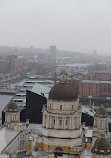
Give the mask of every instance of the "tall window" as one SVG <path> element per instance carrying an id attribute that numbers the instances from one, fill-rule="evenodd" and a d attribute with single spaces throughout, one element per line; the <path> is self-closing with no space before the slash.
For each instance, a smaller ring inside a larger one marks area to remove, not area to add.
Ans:
<path id="1" fill-rule="evenodd" d="M 60 110 L 62 110 L 62 105 L 60 105 Z"/>
<path id="2" fill-rule="evenodd" d="M 60 122 L 60 127 L 62 124 L 62 120 L 60 120 L 59 124 Z"/>
<path id="3" fill-rule="evenodd" d="M 66 120 L 66 127 L 68 124 L 68 120 Z"/>
<path id="4" fill-rule="evenodd" d="M 74 109 L 74 106 L 72 104 L 72 109 Z"/>

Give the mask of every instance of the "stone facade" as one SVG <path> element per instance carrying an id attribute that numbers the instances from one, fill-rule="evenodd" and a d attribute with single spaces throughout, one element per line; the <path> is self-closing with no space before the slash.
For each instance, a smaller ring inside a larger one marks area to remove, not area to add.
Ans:
<path id="1" fill-rule="evenodd" d="M 94 119 L 93 134 L 93 140 L 92 144 L 94 144 L 95 140 L 102 134 L 104 133 L 105 136 L 108 137 L 108 133 L 109 129 L 108 128 L 108 117 L 105 109 L 102 105 L 100 108 L 99 107 L 95 115 L 94 114 Z"/>
<path id="2" fill-rule="evenodd" d="M 4 122 L 5 126 L 6 126 L 11 129 L 15 130 L 22 131 L 26 128 L 26 123 L 21 123 L 20 120 L 20 112 L 17 105 L 14 101 L 13 101 L 9 103 L 6 109 L 5 114 L 5 124 Z"/>
<path id="3" fill-rule="evenodd" d="M 37 148 L 40 149 L 44 150 L 48 152 L 54 152 L 56 157 L 61 156 L 65 155 L 63 154 L 68 154 L 68 157 L 72 154 L 78 157 L 82 151 L 83 149 L 82 145 L 81 126 L 81 107 L 79 103 L 78 98 L 76 91 L 67 81 L 67 74 L 64 70 L 61 74 L 60 78 L 60 82 L 52 87 L 51 91 L 49 93 L 49 98 L 47 102 L 47 105 L 44 105 L 43 112 L 42 132 L 42 136 L 38 137 L 37 144 Z"/>
<path id="4" fill-rule="evenodd" d="M 5 124 L 12 123 L 16 123 L 20 122 L 20 112 L 7 112 L 6 110 L 5 115 Z"/>
<path id="5" fill-rule="evenodd" d="M 39 145 L 43 150 L 50 151 L 55 151 L 58 146 L 62 148 L 64 152 L 72 152 L 70 151 L 77 153 L 82 151 L 82 147 L 81 130 L 80 132 L 81 124 L 81 108 L 78 101 L 72 102 L 56 101 L 48 100 L 47 105 L 47 107 L 44 107 L 43 112 L 43 121 L 42 136 L 41 142 L 39 137 L 38 147 L 39 149 Z M 42 145 L 41 143 L 42 140 Z"/>

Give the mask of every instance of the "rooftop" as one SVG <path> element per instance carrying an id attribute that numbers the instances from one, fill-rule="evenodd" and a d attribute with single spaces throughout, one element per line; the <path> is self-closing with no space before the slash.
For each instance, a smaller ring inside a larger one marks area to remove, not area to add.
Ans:
<path id="1" fill-rule="evenodd" d="M 50 91 L 51 88 L 48 87 L 40 84 L 38 83 L 36 83 L 32 88 L 30 91 L 40 95 L 43 94 L 44 94 L 45 98 L 46 96 L 47 98 Z"/>
<path id="2" fill-rule="evenodd" d="M 91 80 L 84 80 L 80 83 L 90 83 L 103 84 L 111 84 L 111 81 L 103 81 Z"/>
<path id="3" fill-rule="evenodd" d="M 82 113 L 84 113 L 93 117 L 94 117 L 95 111 L 89 110 L 91 109 L 84 107 L 86 106 L 81 106 L 82 110 Z"/>
<path id="4" fill-rule="evenodd" d="M 12 141 L 15 137 L 19 132 L 18 131 L 14 131 L 10 130 L 5 127 L 4 127 L 0 129 L 0 154 L 1 152 L 11 141 L 11 139 Z"/>

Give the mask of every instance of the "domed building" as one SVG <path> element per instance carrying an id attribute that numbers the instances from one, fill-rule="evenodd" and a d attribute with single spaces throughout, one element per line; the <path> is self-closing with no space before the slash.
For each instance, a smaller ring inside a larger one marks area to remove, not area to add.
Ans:
<path id="1" fill-rule="evenodd" d="M 93 144 L 99 135 L 100 136 L 103 132 L 107 138 L 108 134 L 108 130 L 109 132 L 108 125 L 108 116 L 106 110 L 102 104 L 97 110 L 94 116 L 94 120 L 93 133 Z"/>
<path id="2" fill-rule="evenodd" d="M 21 123 L 20 120 L 20 111 L 16 103 L 12 100 L 7 106 L 6 110 L 5 111 L 5 120 L 4 125 L 13 130 L 19 130 L 20 131 L 26 128 L 26 123 Z"/>
<path id="3" fill-rule="evenodd" d="M 107 158 L 111 158 L 111 146 L 110 141 L 106 138 L 104 134 L 103 134 L 99 137 L 98 138 L 95 142 L 94 145 L 91 150 L 92 154 L 92 158 L 104 158 L 102 157 Z"/>
<path id="4" fill-rule="evenodd" d="M 47 103 L 48 104 L 44 106 L 43 111 L 43 115 L 42 132 L 42 136 L 38 138 L 37 144 L 37 148 L 40 148 L 48 152 L 54 152 L 56 156 L 64 154 L 72 154 L 78 157 L 82 150 L 82 146 L 81 129 L 80 131 L 81 125 L 81 107 L 78 100 L 78 96 L 76 91 L 75 90 L 67 81 L 67 74 L 65 71 L 61 73 L 60 82 L 53 86 L 49 93 L 49 97 Z"/>
<path id="5" fill-rule="evenodd" d="M 9 104 L 7 106 L 5 113 L 5 125 L 13 124 L 16 123 L 20 122 L 20 113 L 19 109 L 17 105 L 14 101 L 13 101 L 9 102 Z"/>

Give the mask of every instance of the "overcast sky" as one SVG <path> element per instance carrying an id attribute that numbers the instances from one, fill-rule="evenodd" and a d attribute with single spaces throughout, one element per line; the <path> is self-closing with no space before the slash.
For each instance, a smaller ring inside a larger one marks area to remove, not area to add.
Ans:
<path id="1" fill-rule="evenodd" d="M 38 48 L 47 48 L 51 45 L 56 45 L 59 49 L 76 51 L 87 52 L 91 52 L 94 48 L 100 53 L 111 53 L 111 0 L 0 0 L 0 45 L 19 46 L 24 46 L 28 47 L 31 45 Z"/>

